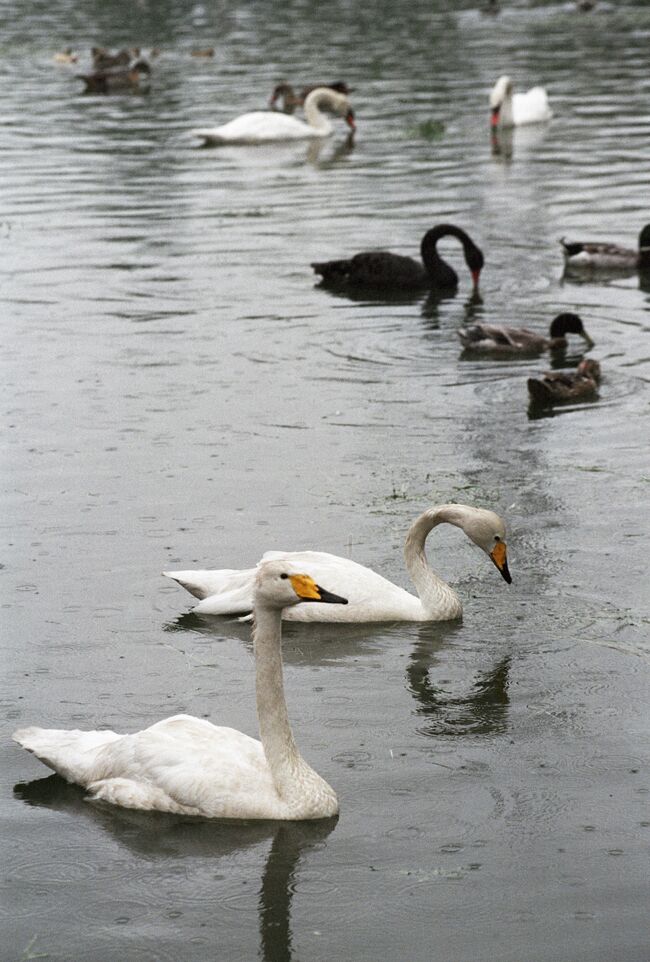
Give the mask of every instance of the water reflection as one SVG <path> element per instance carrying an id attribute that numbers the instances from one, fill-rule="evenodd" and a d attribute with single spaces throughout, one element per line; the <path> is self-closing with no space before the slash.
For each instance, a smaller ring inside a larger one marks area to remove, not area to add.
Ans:
<path id="1" fill-rule="evenodd" d="M 511 655 L 500 658 L 488 669 L 478 672 L 471 684 L 463 677 L 459 692 L 448 678 L 441 679 L 436 683 L 433 676 L 437 667 L 439 675 L 443 665 L 436 656 L 440 650 L 440 639 L 423 631 L 419 640 L 414 644 L 406 670 L 408 688 L 417 702 L 416 714 L 426 717 L 426 723 L 418 729 L 423 734 L 439 736 L 444 735 L 464 736 L 469 733 L 479 735 L 501 733 L 506 729 L 509 703 L 508 687 Z M 449 661 L 444 664 L 445 671 L 449 672 Z"/>
<path id="2" fill-rule="evenodd" d="M 324 842 L 337 825 L 338 817 L 311 822 L 220 821 L 130 810 L 86 801 L 84 791 L 55 774 L 26 783 L 18 783 L 14 788 L 14 796 L 30 805 L 64 813 L 75 819 L 90 819 L 139 860 L 143 856 L 150 860 L 169 862 L 168 871 L 173 872 L 172 859 L 221 859 L 271 838 L 272 842 L 260 882 L 258 902 L 260 957 L 266 962 L 291 962 L 293 955 L 291 919 L 291 907 L 294 896 L 300 891 L 299 876 L 300 860 L 306 852 Z M 212 897 L 216 907 L 221 896 L 216 883 Z M 201 891 L 202 900 L 210 900 L 209 892 Z M 47 868 L 43 867 L 43 879 L 47 880 Z"/>

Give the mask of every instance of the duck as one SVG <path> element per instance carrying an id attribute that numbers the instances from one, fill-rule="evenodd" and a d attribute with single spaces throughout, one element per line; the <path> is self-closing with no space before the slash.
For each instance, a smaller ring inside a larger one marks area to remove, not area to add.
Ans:
<path id="1" fill-rule="evenodd" d="M 491 122 L 492 128 L 505 128 L 549 121 L 553 115 L 550 107 L 546 90 L 540 86 L 533 87 L 525 93 L 513 93 L 513 83 L 510 77 L 506 75 L 502 75 L 495 84 L 490 94 Z"/>
<path id="2" fill-rule="evenodd" d="M 64 51 L 55 53 L 53 57 L 53 60 L 58 63 L 62 63 L 69 64 L 78 62 L 78 56 L 71 47 L 67 47 Z"/>
<path id="3" fill-rule="evenodd" d="M 306 98 L 314 89 L 321 88 L 330 89 L 347 96 L 351 93 L 351 88 L 345 82 L 337 81 L 330 83 L 324 83 L 312 84 L 303 88 L 297 96 L 291 84 L 283 82 L 276 85 L 269 101 L 269 108 L 273 110 L 277 108 L 277 102 L 281 99 L 282 103 L 281 111 L 291 113 L 295 108 L 303 105 Z"/>
<path id="4" fill-rule="evenodd" d="M 142 59 L 127 67 L 114 67 L 109 69 L 99 70 L 91 74 L 77 74 L 77 78 L 83 80 L 85 85 L 84 93 L 109 93 L 114 91 L 135 90 L 142 85 L 142 76 L 148 77 L 151 71 L 148 62 Z"/>
<path id="5" fill-rule="evenodd" d="M 314 604 L 292 606 L 283 611 L 282 618 L 290 621 L 363 623 L 396 621 L 413 622 L 445 621 L 462 617 L 462 605 L 457 593 L 429 567 L 425 553 L 425 542 L 430 530 L 444 523 L 460 528 L 470 540 L 486 553 L 509 585 L 512 581 L 507 562 L 505 523 L 491 510 L 460 504 L 448 503 L 429 508 L 414 521 L 406 536 L 404 554 L 406 566 L 417 592 L 415 596 L 370 569 L 346 558 L 319 551 L 269 551 L 264 554 L 258 567 L 270 560 L 281 560 L 311 571 L 317 581 L 325 583 L 338 592 L 344 589 L 348 602 L 345 608 Z M 244 569 L 165 571 L 163 575 L 174 580 L 201 601 L 192 609 L 198 614 L 221 615 L 247 615 L 253 606 L 256 568 Z"/>
<path id="6" fill-rule="evenodd" d="M 257 111 L 244 114 L 221 126 L 209 129 L 198 129 L 193 131 L 194 135 L 202 139 L 205 144 L 221 144 L 250 145 L 328 137 L 333 131 L 332 124 L 323 112 L 321 108 L 330 110 L 343 117 L 351 130 L 355 130 L 354 114 L 347 97 L 328 88 L 320 87 L 312 90 L 304 102 L 305 122 L 281 112 L 265 111 Z"/>
<path id="7" fill-rule="evenodd" d="M 297 604 L 346 605 L 346 599 L 320 587 L 312 577 L 282 560 L 260 564 L 253 583 L 254 639 L 257 711 L 261 741 L 231 728 L 216 726 L 209 721 L 184 714 L 172 716 L 134 734 L 121 734 L 111 731 L 57 730 L 29 727 L 14 732 L 13 739 L 68 781 L 86 789 L 90 799 L 128 808 L 224 819 L 312 820 L 336 816 L 340 807 L 335 791 L 302 758 L 294 741 L 284 696 L 281 644 L 281 612 Z"/>
<path id="8" fill-rule="evenodd" d="M 588 270 L 637 270 L 646 271 L 650 270 L 650 223 L 644 226 L 640 232 L 637 250 L 608 242 L 566 242 L 564 238 L 560 238 L 565 262 L 565 267 L 569 269 Z"/>
<path id="9" fill-rule="evenodd" d="M 469 352 L 497 355 L 535 355 L 547 350 L 564 350 L 568 345 L 567 334 L 576 334 L 584 339 L 589 349 L 595 344 L 585 330 L 581 318 L 576 313 L 566 312 L 557 315 L 551 323 L 548 337 L 524 328 L 478 324 L 459 329 L 457 333 L 465 350 Z"/>
<path id="10" fill-rule="evenodd" d="M 204 58 L 206 59 L 213 58 L 215 54 L 215 47 L 209 47 L 207 48 L 196 48 L 191 50 L 191 56 L 195 58 Z"/>
<path id="11" fill-rule="evenodd" d="M 574 371 L 553 371 L 544 373 L 541 377 L 527 379 L 528 391 L 532 402 L 541 406 L 549 406 L 554 404 L 594 399 L 598 396 L 598 388 L 601 375 L 600 364 L 595 359 L 583 359 Z"/>
<path id="12" fill-rule="evenodd" d="M 316 274 L 321 276 L 324 286 L 344 287 L 369 290 L 376 289 L 409 291 L 430 288 L 442 290 L 454 290 L 458 285 L 458 277 L 454 269 L 441 258 L 436 249 L 437 241 L 446 236 L 456 237 L 462 244 L 466 262 L 470 270 L 475 291 L 478 287 L 479 276 L 484 263 L 483 253 L 464 230 L 451 224 L 439 224 L 426 232 L 421 242 L 422 265 L 412 258 L 384 251 L 371 251 L 359 253 L 347 259 L 311 263 L 311 266 Z"/>
<path id="13" fill-rule="evenodd" d="M 125 67 L 129 65 L 140 57 L 140 47 L 124 48 L 114 54 L 102 47 L 91 47 L 91 54 L 93 65 L 95 71 L 102 71 L 111 69 L 117 67 Z"/>

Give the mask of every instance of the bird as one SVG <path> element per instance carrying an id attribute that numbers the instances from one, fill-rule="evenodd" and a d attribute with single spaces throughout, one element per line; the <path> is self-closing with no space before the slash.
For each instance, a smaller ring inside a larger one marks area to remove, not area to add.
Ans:
<path id="1" fill-rule="evenodd" d="M 303 105 L 306 98 L 314 89 L 321 88 L 325 88 L 330 89 L 347 96 L 351 93 L 351 89 L 345 82 L 338 81 L 330 83 L 322 83 L 312 84 L 303 88 L 297 96 L 291 84 L 283 82 L 276 85 L 269 101 L 269 105 L 270 109 L 276 109 L 278 101 L 282 101 L 282 111 L 290 113 L 297 107 Z"/>
<path id="2" fill-rule="evenodd" d="M 562 350 L 568 346 L 567 334 L 576 334 L 584 339 L 588 348 L 593 347 L 593 341 L 584 329 L 582 319 L 576 313 L 566 312 L 556 316 L 550 325 L 548 338 L 525 328 L 477 324 L 461 328 L 457 332 L 466 352 L 496 355 L 535 355 L 547 350 Z"/>
<path id="3" fill-rule="evenodd" d="M 136 47 L 130 48 L 124 48 L 114 54 L 102 47 L 91 47 L 91 54 L 93 65 L 95 71 L 102 71 L 111 69 L 115 67 L 126 67 L 139 58 L 140 54 L 140 48 Z"/>
<path id="4" fill-rule="evenodd" d="M 191 50 L 191 56 L 195 58 L 213 58 L 215 54 L 215 51 L 214 47 L 209 47 L 207 48 L 196 48 Z"/>
<path id="5" fill-rule="evenodd" d="M 142 81 L 142 76 L 148 77 L 151 71 L 148 62 L 141 59 L 129 66 L 123 67 L 115 67 L 99 70 L 91 74 L 77 74 L 77 78 L 83 80 L 85 85 L 83 93 L 108 93 L 116 91 L 133 90 L 140 88 Z"/>
<path id="6" fill-rule="evenodd" d="M 566 242 L 564 238 L 560 240 L 565 260 L 565 267 L 569 269 L 588 270 L 631 270 L 650 271 L 650 222 L 642 228 L 639 236 L 638 249 L 627 248 L 614 243 L 604 242 Z"/>
<path id="7" fill-rule="evenodd" d="M 299 605 L 285 609 L 282 616 L 286 620 L 306 622 L 347 622 L 360 623 L 398 621 L 419 622 L 451 620 L 462 616 L 462 605 L 455 591 L 428 567 L 424 544 L 428 534 L 436 526 L 445 523 L 461 528 L 470 540 L 488 555 L 509 585 L 512 581 L 508 567 L 504 521 L 490 510 L 459 504 L 443 504 L 428 509 L 413 522 L 407 534 L 404 550 L 405 563 L 417 592 L 417 597 L 371 570 L 349 559 L 323 552 L 311 551 L 286 552 L 270 551 L 264 554 L 258 566 L 270 560 L 282 560 L 311 571 L 318 582 L 329 584 L 334 591 L 344 591 L 349 603 L 345 608 L 320 605 Z M 164 575 L 174 580 L 201 601 L 193 610 L 198 614 L 243 615 L 252 610 L 256 568 L 246 569 L 164 571 Z"/>
<path id="8" fill-rule="evenodd" d="M 354 114 L 347 97 L 328 88 L 320 87 L 310 92 L 304 104 L 305 122 L 281 112 L 269 111 L 257 111 L 244 114 L 219 127 L 193 130 L 193 135 L 203 139 L 205 144 L 225 144 L 248 145 L 328 137 L 333 131 L 332 123 L 320 108 L 331 110 L 343 117 L 351 130 L 355 130 Z"/>
<path id="9" fill-rule="evenodd" d="M 53 57 L 53 60 L 58 63 L 75 63 L 78 61 L 78 57 L 71 47 L 67 47 L 64 51 L 55 53 Z"/>
<path id="10" fill-rule="evenodd" d="M 599 362 L 592 359 L 583 359 L 574 371 L 553 371 L 544 373 L 540 378 L 529 378 L 527 382 L 529 394 L 532 402 L 540 406 L 549 406 L 554 404 L 593 399 L 598 396 L 598 390 L 601 374 Z"/>
<path id="11" fill-rule="evenodd" d="M 339 813 L 336 792 L 306 763 L 297 749 L 290 726 L 283 686 L 281 643 L 281 612 L 289 606 L 304 602 L 345 605 L 347 600 L 320 587 L 310 575 L 300 572 L 287 561 L 279 559 L 258 566 L 253 591 L 257 715 L 261 742 L 231 728 L 215 726 L 207 720 L 185 715 L 175 715 L 134 734 L 121 735 L 111 731 L 48 730 L 31 726 L 14 732 L 13 739 L 64 778 L 86 789 L 91 799 L 129 808 L 217 818 L 297 820 L 327 818 Z"/>
<path id="12" fill-rule="evenodd" d="M 316 274 L 321 276 L 323 285 L 365 290 L 378 289 L 408 291 L 430 288 L 442 290 L 454 290 L 458 284 L 458 277 L 454 269 L 441 258 L 436 249 L 437 242 L 444 236 L 455 236 L 462 244 L 466 261 L 471 273 L 475 291 L 478 287 L 480 272 L 485 262 L 482 252 L 465 231 L 451 224 L 440 224 L 427 231 L 421 242 L 422 264 L 409 257 L 383 251 L 371 251 L 359 253 L 348 259 L 312 263 L 311 266 Z"/>
<path id="13" fill-rule="evenodd" d="M 491 122 L 492 128 L 504 128 L 548 121 L 553 116 L 546 91 L 543 87 L 537 86 L 524 93 L 513 93 L 513 83 L 510 77 L 506 75 L 502 75 L 495 84 L 490 94 Z"/>

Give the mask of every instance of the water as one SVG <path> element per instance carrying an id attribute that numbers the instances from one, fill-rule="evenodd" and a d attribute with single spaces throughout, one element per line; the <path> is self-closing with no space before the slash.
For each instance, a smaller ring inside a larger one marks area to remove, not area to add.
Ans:
<path id="1" fill-rule="evenodd" d="M 2 488 L 4 665 L 1 811 L 4 831 L 3 958 L 109 961 L 230 959 L 573 960 L 647 960 L 648 735 L 647 449 L 650 301 L 637 276 L 597 284 L 563 281 L 558 239 L 595 236 L 632 244 L 649 217 L 647 171 L 650 7 L 602 3 L 588 16 L 567 5 L 509 5 L 497 19 L 439 3 L 209 5 L 88 3 L 3 7 L 2 209 L 3 403 L 6 445 Z M 186 615 L 190 596 L 158 575 L 165 567 L 250 566 L 265 549 L 315 547 L 352 557 L 407 585 L 400 549 L 410 521 L 427 506 L 452 499 L 491 506 L 507 517 L 512 587 L 452 529 L 435 532 L 429 555 L 465 602 L 463 624 L 286 628 L 286 688 L 298 744 L 342 799 L 340 820 L 320 825 L 215 824 L 94 807 L 8 740 L 19 724 L 133 730 L 183 710 L 256 733 L 249 627 Z M 462 360 L 455 331 L 467 319 L 523 324 L 542 330 L 561 309 L 581 313 L 605 373 L 599 401 L 533 419 L 528 417 L 525 379 L 549 360 Z M 343 298 L 315 288 L 308 262 L 379 246 L 416 254 L 423 231 L 440 220 L 464 225 L 487 255 L 478 303 L 456 246 L 442 245 L 462 277 L 457 297 L 393 301 Z M 187 131 L 262 106 L 279 80 L 345 79 L 352 87 L 359 134 L 351 147 L 342 125 L 323 148 L 197 150 Z M 72 69 L 51 63 L 55 49 L 140 43 L 162 47 L 148 96 L 83 97 Z M 520 130 L 493 155 L 487 128 L 487 91 L 506 69 L 521 88 L 545 82 L 557 116 L 547 128 Z M 214 60 L 196 61 L 189 50 L 215 44 Z"/>

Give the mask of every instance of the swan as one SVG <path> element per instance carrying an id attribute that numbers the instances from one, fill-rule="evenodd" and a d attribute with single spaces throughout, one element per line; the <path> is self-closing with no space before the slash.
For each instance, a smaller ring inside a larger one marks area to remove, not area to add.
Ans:
<path id="1" fill-rule="evenodd" d="M 444 236 L 454 236 L 462 243 L 466 262 L 470 270 L 475 290 L 478 286 L 480 272 L 484 264 L 483 254 L 465 231 L 451 224 L 440 224 L 427 231 L 421 242 L 422 265 L 412 258 L 384 251 L 371 251 L 359 253 L 350 258 L 310 264 L 315 273 L 321 276 L 324 285 L 362 289 L 407 290 L 416 290 L 428 288 L 452 290 L 458 286 L 458 277 L 454 269 L 441 258 L 436 249 L 437 242 Z"/>
<path id="2" fill-rule="evenodd" d="M 637 250 L 606 242 L 578 242 L 566 243 L 563 237 L 560 241 L 562 245 L 566 268 L 571 268 L 595 270 L 599 269 L 608 270 L 650 270 L 650 224 L 646 224 L 640 232 Z"/>
<path id="3" fill-rule="evenodd" d="M 293 738 L 284 697 L 281 646 L 281 612 L 301 602 L 345 605 L 347 600 L 320 587 L 309 575 L 301 573 L 284 559 L 259 565 L 253 589 L 257 713 L 261 742 L 233 729 L 215 726 L 208 721 L 186 715 L 175 715 L 137 733 L 121 735 L 111 731 L 52 730 L 30 727 L 14 732 L 13 739 L 70 782 L 83 786 L 93 799 L 129 808 L 220 818 L 301 820 L 331 817 L 339 811 L 336 793 L 301 757 Z"/>
<path id="4" fill-rule="evenodd" d="M 413 595 L 368 568 L 348 559 L 323 552 L 307 551 L 292 552 L 270 551 L 265 553 L 259 565 L 273 559 L 280 559 L 313 572 L 317 581 L 330 584 L 333 589 L 344 591 L 349 603 L 345 608 L 331 608 L 320 604 L 300 605 L 283 610 L 283 619 L 307 622 L 358 622 L 408 621 L 419 622 L 449 620 L 462 616 L 462 605 L 455 591 L 435 574 L 428 565 L 425 553 L 425 541 L 430 531 L 442 522 L 457 526 L 491 558 L 507 583 L 512 583 L 507 563 L 504 521 L 492 511 L 459 504 L 445 504 L 428 509 L 414 521 L 407 534 L 404 550 L 405 563 L 418 594 Z M 193 610 L 198 613 L 223 615 L 248 613 L 252 609 L 256 569 L 243 569 L 171 571 L 163 572 L 201 600 Z"/>
<path id="5" fill-rule="evenodd" d="M 598 387 L 600 380 L 601 372 L 599 363 L 592 359 L 583 359 L 574 371 L 555 371 L 547 372 L 538 378 L 529 378 L 527 383 L 531 401 L 541 406 L 547 406 L 560 403 L 593 399 L 598 396 Z"/>
<path id="6" fill-rule="evenodd" d="M 552 115 L 546 91 L 543 87 L 537 86 L 524 93 L 513 93 L 513 83 L 510 77 L 502 75 L 495 84 L 490 94 L 491 124 L 493 128 L 502 128 L 544 122 L 550 120 Z"/>
<path id="7" fill-rule="evenodd" d="M 548 338 L 524 328 L 477 324 L 464 328 L 460 328 L 457 332 L 465 350 L 469 352 L 495 355 L 538 354 L 546 350 L 563 350 L 569 345 L 565 334 L 573 333 L 583 338 L 589 348 L 593 347 L 593 342 L 585 330 L 581 318 L 575 313 L 566 312 L 557 315 L 551 323 Z"/>
<path id="8" fill-rule="evenodd" d="M 305 122 L 284 113 L 271 111 L 257 111 L 244 114 L 224 125 L 209 129 L 198 129 L 193 131 L 194 135 L 203 139 L 205 144 L 224 144 L 247 145 L 328 137 L 333 131 L 332 123 L 320 108 L 329 109 L 342 116 L 353 132 L 355 128 L 354 115 L 348 99 L 345 95 L 322 86 L 311 91 L 304 103 Z"/>

